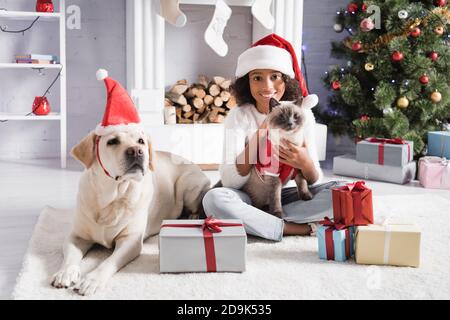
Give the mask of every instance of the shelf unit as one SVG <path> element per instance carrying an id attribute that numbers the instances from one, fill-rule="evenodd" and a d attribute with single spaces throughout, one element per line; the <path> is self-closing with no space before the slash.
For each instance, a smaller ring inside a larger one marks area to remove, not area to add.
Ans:
<path id="1" fill-rule="evenodd" d="M 67 120 L 66 79 L 66 68 L 61 68 L 66 65 L 66 51 L 65 40 L 66 36 L 65 15 L 65 0 L 59 0 L 59 12 L 51 13 L 0 10 L 0 22 L 7 20 L 32 21 L 40 16 L 39 21 L 54 22 L 58 22 L 59 28 L 59 38 L 60 42 L 59 55 L 60 64 L 28 64 L 6 63 L 0 63 L 0 71 L 3 69 L 28 69 L 32 70 L 41 69 L 51 69 L 62 70 L 59 78 L 60 84 L 60 112 L 52 112 L 48 115 L 42 116 L 31 115 L 27 116 L 23 114 L 11 113 L 0 113 L 0 121 L 6 120 L 10 121 L 41 121 L 45 120 L 52 121 L 60 121 L 60 154 L 61 168 L 66 168 L 67 154 Z M 38 28 L 38 25 L 33 26 Z"/>

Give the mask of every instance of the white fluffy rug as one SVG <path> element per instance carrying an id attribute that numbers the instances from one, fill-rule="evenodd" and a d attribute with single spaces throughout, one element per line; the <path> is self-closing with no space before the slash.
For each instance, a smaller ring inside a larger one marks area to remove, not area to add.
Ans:
<path id="1" fill-rule="evenodd" d="M 159 274 L 158 247 L 158 237 L 147 239 L 142 255 L 114 276 L 106 289 L 89 298 L 81 297 L 69 289 L 54 289 L 49 284 L 50 277 L 57 269 L 62 259 L 61 245 L 69 227 L 70 211 L 47 208 L 41 213 L 24 260 L 24 264 L 13 293 L 14 299 L 450 299 L 450 201 L 434 195 L 418 196 L 385 196 L 373 198 L 376 217 L 391 215 L 410 219 L 420 226 L 422 231 L 421 266 L 417 268 L 357 265 L 352 261 L 341 263 L 330 261 L 319 260 L 317 250 L 317 239 L 313 237 L 286 237 L 280 244 L 252 238 L 248 240 L 247 263 L 247 271 L 241 274 L 224 273 L 196 274 Z M 102 248 L 89 253 L 83 269 L 88 271 L 109 253 Z"/>

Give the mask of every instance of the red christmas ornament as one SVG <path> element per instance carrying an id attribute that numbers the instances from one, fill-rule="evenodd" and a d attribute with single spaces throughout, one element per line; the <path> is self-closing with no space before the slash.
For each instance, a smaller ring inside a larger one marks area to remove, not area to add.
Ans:
<path id="1" fill-rule="evenodd" d="M 419 79 L 420 82 L 425 85 L 428 84 L 429 80 L 428 75 L 427 77 L 424 73 L 424 75 L 422 75 Z"/>
<path id="2" fill-rule="evenodd" d="M 439 56 L 437 52 L 433 51 L 431 53 L 430 51 L 429 57 L 434 63 L 438 58 Z"/>
<path id="3" fill-rule="evenodd" d="M 351 45 L 353 46 L 351 47 L 353 51 L 357 52 L 361 50 L 362 49 L 362 45 L 361 42 L 357 41 L 359 42 L 355 42 Z"/>
<path id="4" fill-rule="evenodd" d="M 364 12 L 368 11 L 367 10 L 367 6 L 368 8 L 367 4 L 363 3 L 361 7 L 361 10 Z"/>
<path id="5" fill-rule="evenodd" d="M 341 86 L 340 82 L 338 81 L 333 81 L 331 86 L 333 90 L 337 91 L 340 90 Z"/>
<path id="6" fill-rule="evenodd" d="M 435 0 L 435 2 L 434 2 L 436 6 L 440 6 L 441 7 L 445 6 L 446 2 L 446 0 Z"/>
<path id="7" fill-rule="evenodd" d="M 54 8 L 53 4 L 51 0 L 37 0 L 36 7 L 36 11 L 39 12 L 54 12 Z"/>
<path id="8" fill-rule="evenodd" d="M 392 57 L 391 57 L 394 62 L 398 62 L 402 61 L 404 57 L 402 53 L 398 51 L 394 51 L 392 55 Z"/>
<path id="9" fill-rule="evenodd" d="M 351 13 L 356 13 L 358 9 L 358 8 L 357 4 L 353 3 L 350 3 L 347 8 L 347 11 Z"/>
<path id="10" fill-rule="evenodd" d="M 419 27 L 415 27 L 410 33 L 411 36 L 416 38 L 420 36 L 421 34 L 421 29 Z"/>
<path id="11" fill-rule="evenodd" d="M 367 121 L 371 118 L 370 117 L 366 115 L 362 115 L 360 118 L 361 121 Z"/>
<path id="12" fill-rule="evenodd" d="M 33 103 L 32 107 L 32 111 L 35 115 L 44 116 L 42 115 L 47 115 L 49 114 L 51 110 L 50 105 L 46 97 L 36 96 Z"/>

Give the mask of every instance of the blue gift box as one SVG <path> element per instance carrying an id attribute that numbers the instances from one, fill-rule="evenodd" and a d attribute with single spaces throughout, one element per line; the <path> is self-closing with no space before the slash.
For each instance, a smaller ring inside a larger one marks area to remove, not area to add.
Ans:
<path id="1" fill-rule="evenodd" d="M 352 226 L 345 229 L 332 231 L 332 236 L 334 252 L 334 258 L 333 260 L 342 262 L 346 260 L 350 257 L 354 255 L 354 239 L 355 227 Z M 319 226 L 317 230 L 316 235 L 318 239 L 319 249 L 319 258 L 327 260 L 326 237 L 326 230 L 330 228 L 333 229 L 333 227 L 325 226 Z M 350 236 L 350 246 L 349 255 L 347 258 L 346 251 L 346 231 L 347 229 Z"/>
<path id="2" fill-rule="evenodd" d="M 428 147 L 427 156 L 433 156 L 444 157 L 450 159 L 450 131 L 434 131 L 432 132 L 428 132 Z"/>

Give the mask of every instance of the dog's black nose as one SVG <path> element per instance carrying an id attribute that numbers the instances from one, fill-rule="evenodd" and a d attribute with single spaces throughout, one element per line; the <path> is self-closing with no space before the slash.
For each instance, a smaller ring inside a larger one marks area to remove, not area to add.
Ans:
<path id="1" fill-rule="evenodd" d="M 130 158 L 135 158 L 142 157 L 144 153 L 142 149 L 138 147 L 129 147 L 126 151 L 126 156 Z"/>

